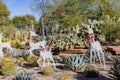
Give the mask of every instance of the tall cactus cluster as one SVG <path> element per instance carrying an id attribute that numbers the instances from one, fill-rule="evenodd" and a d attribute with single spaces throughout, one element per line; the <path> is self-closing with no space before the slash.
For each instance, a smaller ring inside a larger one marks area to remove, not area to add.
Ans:
<path id="1" fill-rule="evenodd" d="M 74 71 L 78 71 L 83 67 L 86 65 L 87 61 L 84 57 L 83 55 L 73 54 L 75 55 L 71 55 L 67 57 L 66 57 L 64 61 L 67 67 L 72 70 Z"/>
<path id="2" fill-rule="evenodd" d="M 13 60 L 11 58 L 5 57 L 7 58 L 3 58 L 1 62 L 1 71 L 3 75 L 7 75 L 14 74 L 16 71 L 16 66 L 14 64 Z"/>

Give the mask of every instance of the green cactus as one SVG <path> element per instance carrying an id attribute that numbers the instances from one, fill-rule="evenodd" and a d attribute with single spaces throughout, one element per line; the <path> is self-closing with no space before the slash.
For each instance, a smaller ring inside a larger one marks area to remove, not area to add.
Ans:
<path id="1" fill-rule="evenodd" d="M 14 66 L 14 63 L 12 59 L 7 57 L 6 57 L 2 59 L 1 64 L 1 71 L 3 75 L 7 75 L 14 74 L 16 71 L 16 66 Z"/>
<path id="2" fill-rule="evenodd" d="M 54 73 L 54 69 L 52 68 L 53 67 L 47 66 L 43 69 L 43 74 L 45 75 L 49 75 Z"/>
<path id="3" fill-rule="evenodd" d="M 112 76 L 109 76 L 113 79 L 116 80 L 120 80 L 120 57 L 118 57 L 114 59 L 112 68 L 111 68 L 109 72 Z"/>
<path id="4" fill-rule="evenodd" d="M 6 75 L 10 75 L 15 73 L 16 71 L 16 66 L 12 65 L 10 66 L 2 66 L 1 69 L 2 74 L 6 76 Z"/>
<path id="5" fill-rule="evenodd" d="M 112 60 L 113 58 L 112 57 L 112 53 L 107 51 L 105 53 L 104 51 L 105 57 L 105 59 L 108 60 Z"/>
<path id="6" fill-rule="evenodd" d="M 99 76 L 99 72 L 95 64 L 88 64 L 85 68 L 84 73 L 85 77 L 98 77 Z"/>
<path id="7" fill-rule="evenodd" d="M 84 56 L 75 54 L 71 55 L 65 58 L 65 60 L 64 60 L 67 67 L 70 69 L 74 71 L 78 71 L 79 70 L 86 65 L 86 61 L 87 62 L 84 58 Z"/>
<path id="8" fill-rule="evenodd" d="M 33 72 L 29 72 L 23 71 L 21 72 L 15 76 L 16 77 L 11 80 L 39 80 L 37 79 L 36 78 Z"/>
<path id="9" fill-rule="evenodd" d="M 12 56 L 15 58 L 21 57 L 22 55 L 22 53 L 23 51 L 19 49 L 14 49 L 12 53 Z"/>
<path id="10" fill-rule="evenodd" d="M 56 55 L 57 56 L 53 56 L 53 58 L 56 64 L 57 63 L 61 63 L 62 62 L 62 58 L 60 56 Z"/>

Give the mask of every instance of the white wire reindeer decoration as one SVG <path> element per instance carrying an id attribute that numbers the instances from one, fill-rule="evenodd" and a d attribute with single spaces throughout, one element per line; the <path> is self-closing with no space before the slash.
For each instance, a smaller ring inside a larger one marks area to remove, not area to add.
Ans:
<path id="1" fill-rule="evenodd" d="M 53 62 L 54 67 L 55 67 L 55 63 L 53 58 L 52 55 L 51 48 L 48 52 L 48 50 L 46 50 L 46 41 L 44 40 L 36 43 L 32 42 L 29 43 L 30 49 L 28 50 L 30 53 L 30 59 L 34 54 L 33 55 L 32 51 L 38 49 L 39 51 L 40 56 L 38 60 L 37 61 L 37 62 L 40 68 L 41 67 L 40 60 L 41 62 L 41 58 L 43 61 L 43 65 L 42 66 L 45 67 L 46 65 L 46 59 L 48 59 Z M 47 65 L 50 65 L 49 61 L 48 60 Z"/>
<path id="2" fill-rule="evenodd" d="M 37 61 L 38 65 L 39 63 L 39 68 L 41 66 L 40 61 L 42 57 L 43 62 L 43 66 L 45 69 L 46 65 L 46 59 L 49 59 L 51 62 L 52 60 L 52 62 L 54 66 L 54 69 L 55 67 L 56 69 L 55 64 L 52 54 L 51 49 L 47 50 L 46 47 L 46 42 L 44 41 L 42 41 L 40 45 L 40 50 L 39 48 L 40 53 L 40 57 L 39 58 Z M 50 64 L 48 60 L 47 65 L 51 65 Z"/>
<path id="3" fill-rule="evenodd" d="M 36 36 L 39 37 L 39 35 L 38 35 L 33 31 L 29 30 L 29 42 L 32 42 L 33 40 Z"/>
<path id="4" fill-rule="evenodd" d="M 55 63 L 53 58 L 52 55 L 51 49 L 49 50 L 46 49 L 46 43 L 48 43 L 44 40 L 36 43 L 32 42 L 35 36 L 38 36 L 39 37 L 35 32 L 31 31 L 29 31 L 30 42 L 29 43 L 30 49 L 28 50 L 30 53 L 30 59 L 34 54 L 31 52 L 34 50 L 39 49 L 40 55 L 39 60 L 38 58 L 37 62 L 39 66 L 40 67 L 41 67 L 40 60 L 41 62 L 41 58 L 43 61 L 43 65 L 42 66 L 45 67 L 46 65 L 46 59 L 48 59 L 53 62 L 54 67 L 55 69 Z M 49 61 L 48 60 L 47 64 L 50 65 Z"/>
<path id="5" fill-rule="evenodd" d="M 88 25 L 88 41 L 90 45 L 90 61 L 92 64 L 94 59 L 94 63 L 96 58 L 98 56 L 100 62 L 101 67 L 104 67 L 105 69 L 105 57 L 103 51 L 101 47 L 101 45 L 99 41 L 95 41 L 94 38 L 94 34 L 92 28 L 91 29 Z M 96 55 L 97 55 L 97 56 L 96 56 Z"/>
<path id="6" fill-rule="evenodd" d="M 3 52 L 4 54 L 3 49 L 4 48 L 10 49 L 10 50 L 12 53 L 13 49 L 11 46 L 11 42 L 10 41 L 8 42 L 3 43 L 2 40 L 3 37 L 1 33 L 0 36 L 0 58 L 2 59 L 4 57 Z"/>

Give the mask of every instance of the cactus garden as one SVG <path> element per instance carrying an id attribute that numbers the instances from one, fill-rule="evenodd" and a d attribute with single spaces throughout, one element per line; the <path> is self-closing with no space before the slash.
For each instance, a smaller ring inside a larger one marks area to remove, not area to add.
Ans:
<path id="1" fill-rule="evenodd" d="M 23 1 L 15 0 L 12 2 L 9 0 L 0 0 L 0 80 L 120 80 L 120 56 L 119 58 L 120 52 L 120 1 L 118 0 L 60 0 L 27 0 Z M 26 15 L 22 14 L 24 11 Z M 29 2 L 29 7 L 27 6 Z"/>

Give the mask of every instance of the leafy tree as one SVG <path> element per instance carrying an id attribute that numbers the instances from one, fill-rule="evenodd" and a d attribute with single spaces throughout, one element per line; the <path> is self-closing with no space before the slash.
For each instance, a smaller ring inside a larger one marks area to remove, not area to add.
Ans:
<path id="1" fill-rule="evenodd" d="M 8 25 L 9 24 L 9 20 L 8 15 L 9 17 L 10 13 L 7 8 L 3 1 L 1 0 L 0 1 L 0 25 Z"/>
<path id="2" fill-rule="evenodd" d="M 49 15 L 50 21 L 48 18 L 48 22 L 50 23 L 56 20 L 58 23 L 63 24 L 63 25 L 68 27 L 69 26 L 76 26 L 74 25 L 79 24 L 87 22 L 86 20 L 90 19 L 94 20 L 95 19 L 99 20 L 103 17 L 101 16 L 110 15 L 110 17 L 116 16 L 120 16 L 120 13 L 117 11 L 119 11 L 117 7 L 116 9 L 116 5 L 118 8 L 118 4 L 117 6 L 118 3 L 114 3 L 113 5 L 112 1 L 108 0 L 73 0 L 75 1 L 71 0 L 64 0 L 62 4 L 58 5 L 54 10 L 50 16 Z M 116 2 L 119 1 L 117 0 L 116 0 Z"/>
<path id="3" fill-rule="evenodd" d="M 40 22 L 39 20 L 40 26 L 40 28 L 39 28 L 43 35 L 44 36 L 45 36 L 44 32 L 44 28 L 46 24 L 48 19 L 47 19 L 46 15 L 49 15 L 49 13 L 53 12 L 53 5 L 56 5 L 52 2 L 56 1 L 56 3 L 60 2 L 62 0 L 32 0 L 34 1 L 32 5 L 32 10 L 36 11 L 41 15 L 40 18 Z M 58 5 L 58 4 L 57 3 L 57 5 Z"/>
<path id="4" fill-rule="evenodd" d="M 27 27 L 31 27 L 32 24 L 31 24 L 33 20 L 33 24 L 37 24 L 37 21 L 36 21 L 34 16 L 30 15 L 26 15 L 24 16 L 16 16 L 12 19 L 12 23 L 18 28 L 22 27 L 24 29 Z"/>

